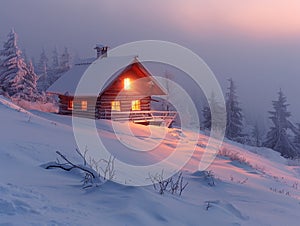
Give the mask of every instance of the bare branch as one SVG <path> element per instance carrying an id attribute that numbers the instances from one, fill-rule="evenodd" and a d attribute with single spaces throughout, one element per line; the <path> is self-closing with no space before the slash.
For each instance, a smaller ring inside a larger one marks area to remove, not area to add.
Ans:
<path id="1" fill-rule="evenodd" d="M 62 164 L 58 162 L 56 163 L 51 164 L 53 165 L 49 165 L 45 168 L 47 169 L 54 168 L 60 168 L 64 170 L 69 171 L 75 168 L 77 168 L 89 174 L 95 179 L 97 175 L 95 175 L 95 172 L 91 171 L 93 170 L 86 168 L 88 167 L 83 167 L 79 165 L 74 164 L 66 158 L 63 154 L 58 151 L 55 152 L 63 159 L 67 162 Z M 69 166 L 67 165 L 66 164 L 66 163 L 70 165 Z"/>

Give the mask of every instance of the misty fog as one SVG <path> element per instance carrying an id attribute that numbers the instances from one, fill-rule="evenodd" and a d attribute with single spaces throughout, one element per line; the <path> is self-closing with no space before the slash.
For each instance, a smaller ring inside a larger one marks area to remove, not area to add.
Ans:
<path id="1" fill-rule="evenodd" d="M 280 87 L 287 97 L 293 117 L 293 122 L 300 122 L 300 108 L 298 101 L 300 78 L 300 24 L 293 24 L 293 30 L 288 30 L 283 21 L 279 21 L 279 26 L 270 25 L 265 28 L 254 19 L 264 13 L 269 14 L 268 20 L 272 21 L 272 15 L 274 19 L 277 11 L 271 12 L 263 9 L 249 11 L 249 18 L 254 17 L 253 21 L 249 22 L 246 14 L 241 16 L 247 23 L 238 26 L 237 23 L 221 22 L 233 12 L 243 14 L 238 7 L 224 7 L 224 11 L 220 10 L 223 3 L 214 11 L 215 3 L 200 2 L 195 9 L 188 9 L 189 1 L 152 1 L 147 3 L 133 0 L 128 1 L 72 0 L 61 1 L 57 0 L 46 1 L 32 0 L 2 0 L 0 10 L 0 42 L 3 43 L 10 29 L 14 28 L 19 36 L 20 46 L 28 56 L 37 59 L 43 47 L 50 57 L 54 46 L 61 52 L 65 46 L 77 57 L 89 57 L 95 54 L 93 48 L 96 43 L 104 43 L 112 48 L 124 43 L 139 40 L 155 39 L 174 42 L 189 48 L 203 58 L 214 73 L 225 92 L 227 85 L 227 79 L 231 77 L 236 81 L 238 95 L 247 121 L 254 122 L 267 123 L 267 111 L 271 109 L 271 101 L 277 98 L 277 93 Z M 208 7 L 210 14 L 202 14 L 204 7 Z M 299 4 L 295 3 L 289 7 L 299 9 Z M 261 29 L 253 30 L 253 26 Z M 284 8 L 284 13 L 289 9 Z"/>

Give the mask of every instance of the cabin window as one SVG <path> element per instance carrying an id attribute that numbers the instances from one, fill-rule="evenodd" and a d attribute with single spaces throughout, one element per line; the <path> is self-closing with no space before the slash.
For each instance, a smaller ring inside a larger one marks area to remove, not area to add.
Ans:
<path id="1" fill-rule="evenodd" d="M 129 90 L 131 87 L 131 83 L 130 78 L 125 78 L 124 81 L 124 90 Z"/>
<path id="2" fill-rule="evenodd" d="M 69 100 L 68 105 L 68 110 L 73 110 L 74 108 L 74 101 L 73 100 Z"/>
<path id="3" fill-rule="evenodd" d="M 136 110 L 141 110 L 140 100 L 133 100 L 131 104 L 131 108 L 133 111 Z"/>
<path id="4" fill-rule="evenodd" d="M 87 111 L 87 101 L 81 101 L 81 108 L 83 111 Z"/>
<path id="5" fill-rule="evenodd" d="M 120 101 L 112 101 L 111 104 L 111 110 L 114 111 L 120 111 L 121 110 L 120 105 Z"/>

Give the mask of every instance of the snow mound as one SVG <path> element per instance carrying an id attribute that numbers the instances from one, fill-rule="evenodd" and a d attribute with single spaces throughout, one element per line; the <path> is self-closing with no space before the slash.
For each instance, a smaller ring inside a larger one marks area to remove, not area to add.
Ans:
<path id="1" fill-rule="evenodd" d="M 0 95 L 0 103 L 1 105 L 14 110 L 25 113 L 30 113 L 27 111 L 23 108 L 13 103 L 8 99 Z"/>

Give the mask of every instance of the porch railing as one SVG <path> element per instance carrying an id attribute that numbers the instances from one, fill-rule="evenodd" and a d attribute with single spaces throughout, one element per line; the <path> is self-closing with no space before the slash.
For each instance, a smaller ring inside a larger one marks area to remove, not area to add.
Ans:
<path id="1" fill-rule="evenodd" d="M 169 127 L 172 122 L 175 118 L 178 112 L 174 111 L 157 111 L 153 110 L 147 111 L 128 111 L 122 112 L 105 110 L 105 111 L 100 112 L 100 118 L 103 119 L 108 119 L 116 121 L 132 121 L 136 123 L 145 123 L 152 124 Z"/>

